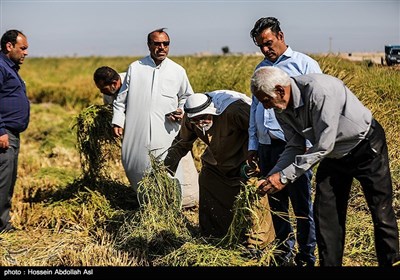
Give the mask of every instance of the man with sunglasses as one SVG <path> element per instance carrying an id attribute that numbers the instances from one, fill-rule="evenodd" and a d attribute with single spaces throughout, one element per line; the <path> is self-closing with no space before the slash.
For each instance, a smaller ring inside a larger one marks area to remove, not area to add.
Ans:
<path id="1" fill-rule="evenodd" d="M 150 54 L 143 58 L 130 64 L 125 78 L 113 104 L 113 117 L 112 121 L 114 133 L 118 138 L 123 136 L 122 145 L 122 163 L 128 178 L 134 190 L 138 192 L 138 183 L 142 180 L 143 174 L 151 169 L 150 153 L 159 158 L 163 159 L 174 138 L 178 134 L 183 116 L 183 107 L 188 97 L 194 93 L 184 68 L 167 57 L 169 52 L 170 38 L 165 29 L 161 28 L 150 32 L 147 37 L 147 44 Z M 183 196 L 182 207 L 188 207 L 196 206 L 198 199 L 198 175 L 192 155 L 189 151 L 180 161 L 176 177 L 180 180 Z"/>
<path id="2" fill-rule="evenodd" d="M 199 180 L 200 193 L 199 202 L 199 222 L 201 231 L 204 236 L 223 237 L 227 233 L 233 219 L 232 209 L 237 195 L 245 182 L 240 171 L 246 160 L 247 154 L 249 116 L 251 99 L 244 94 L 228 90 L 219 90 L 203 94 L 199 93 L 191 95 L 187 100 L 184 107 L 186 113 L 183 118 L 182 128 L 173 143 L 164 162 L 173 174 L 176 169 L 179 160 L 192 149 L 194 143 L 198 138 L 208 145 L 201 157 L 202 165 Z M 275 238 L 270 212 L 264 210 L 257 216 L 263 221 L 258 231 L 247 240 L 248 245 L 261 249 Z M 269 208 L 268 199 L 264 196 L 261 201 L 264 207 Z"/>

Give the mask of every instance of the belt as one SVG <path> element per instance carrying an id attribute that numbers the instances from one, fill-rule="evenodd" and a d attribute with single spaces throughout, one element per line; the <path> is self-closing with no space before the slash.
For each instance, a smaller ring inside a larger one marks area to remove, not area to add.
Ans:
<path id="1" fill-rule="evenodd" d="M 376 126 L 376 122 L 374 118 L 373 118 L 371 122 L 371 124 L 369 130 L 365 136 L 365 139 L 367 139 L 372 135 L 374 131 Z"/>
<path id="2" fill-rule="evenodd" d="M 370 127 L 366 135 L 365 136 L 364 140 L 360 141 L 352 150 L 341 159 L 347 159 L 351 157 L 352 157 L 353 154 L 357 153 L 358 150 L 368 141 L 370 136 L 372 135 L 374 131 L 376 126 L 376 122 L 375 119 L 372 119 Z"/>
<path id="3" fill-rule="evenodd" d="M 286 144 L 286 141 L 282 140 L 283 139 L 270 138 L 271 142 L 270 144 L 266 144 L 258 143 L 259 146 L 265 146 L 267 147 L 273 144 L 273 143 L 278 144 L 278 143 L 281 144 Z"/>

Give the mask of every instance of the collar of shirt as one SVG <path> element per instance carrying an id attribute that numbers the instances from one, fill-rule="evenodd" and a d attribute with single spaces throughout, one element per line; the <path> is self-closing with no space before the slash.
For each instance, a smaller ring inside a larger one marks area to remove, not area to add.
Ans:
<path id="1" fill-rule="evenodd" d="M 287 48 L 285 52 L 278 58 L 274 64 L 278 64 L 281 61 L 285 59 L 289 58 L 293 56 L 293 50 L 289 47 L 291 46 L 287 46 Z"/>
<path id="2" fill-rule="evenodd" d="M 153 57 L 152 59 L 151 55 L 148 55 L 147 57 L 149 61 L 151 61 L 152 66 L 155 68 L 160 68 L 165 64 L 167 63 L 165 63 L 168 59 L 168 57 L 166 57 L 159 65 L 155 65 L 157 64 L 155 63 Z"/>
<path id="3" fill-rule="evenodd" d="M 280 56 L 278 58 L 275 62 L 273 62 L 265 58 L 263 62 L 264 62 L 262 66 L 275 66 L 285 60 L 292 57 L 294 53 L 294 51 L 289 47 L 291 46 L 287 46 L 287 48 L 285 52 Z"/>
<path id="4" fill-rule="evenodd" d="M 20 68 L 20 66 L 12 61 L 12 60 L 2 52 L 0 52 L 0 57 L 8 66 L 16 71 L 18 71 Z"/>
<path id="5" fill-rule="evenodd" d="M 300 90 L 297 85 L 294 79 L 292 78 L 290 78 L 291 88 L 291 96 L 293 101 L 293 105 L 292 105 L 294 109 L 301 107 L 304 104 L 302 99 L 301 98 L 301 94 Z"/>

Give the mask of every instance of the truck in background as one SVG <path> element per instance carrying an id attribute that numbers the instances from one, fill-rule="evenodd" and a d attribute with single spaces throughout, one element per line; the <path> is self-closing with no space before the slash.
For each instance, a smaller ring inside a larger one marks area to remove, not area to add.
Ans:
<path id="1" fill-rule="evenodd" d="M 382 57 L 381 60 L 381 64 L 383 65 L 386 63 L 387 66 L 391 66 L 396 64 L 400 64 L 400 45 L 385 45 L 385 58 Z"/>

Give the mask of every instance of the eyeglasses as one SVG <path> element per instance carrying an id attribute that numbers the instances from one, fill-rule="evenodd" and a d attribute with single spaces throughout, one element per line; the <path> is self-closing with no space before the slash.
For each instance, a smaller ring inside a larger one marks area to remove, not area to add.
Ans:
<path id="1" fill-rule="evenodd" d="M 161 45 L 165 46 L 169 46 L 170 42 L 170 41 L 157 42 L 153 41 L 151 43 L 155 46 L 160 47 Z"/>

